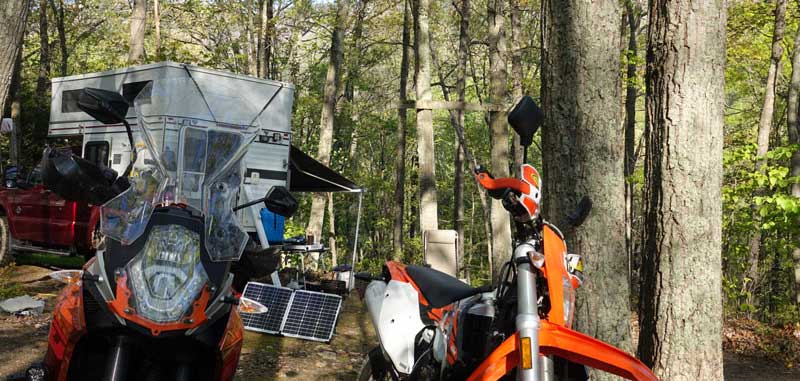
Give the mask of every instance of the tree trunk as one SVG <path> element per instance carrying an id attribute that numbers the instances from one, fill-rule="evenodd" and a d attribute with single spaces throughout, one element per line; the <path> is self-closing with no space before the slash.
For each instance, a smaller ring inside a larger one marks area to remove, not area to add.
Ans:
<path id="1" fill-rule="evenodd" d="M 522 31 L 520 17 L 522 12 L 519 6 L 519 0 L 509 0 L 510 11 L 511 35 L 511 51 L 512 97 L 516 101 L 524 95 L 523 81 L 524 77 L 522 58 L 522 51 L 520 41 L 522 37 Z M 520 169 L 524 161 L 523 154 L 523 148 L 520 143 L 519 135 L 513 134 L 512 152 L 513 162 L 512 175 L 516 178 L 520 178 Z"/>
<path id="2" fill-rule="evenodd" d="M 724 108 L 724 85 L 726 2 L 721 0 L 690 3 L 664 0 L 650 1 L 647 58 L 646 135 L 646 221 L 639 322 L 641 329 L 638 351 L 639 357 L 663 380 L 723 380 L 721 334 L 722 323 L 721 274 L 721 197 Z"/>
<path id="3" fill-rule="evenodd" d="M 154 0 L 154 9 L 153 9 L 155 29 L 155 55 L 157 60 L 161 60 L 161 34 L 160 5 L 159 0 Z"/>
<path id="4" fill-rule="evenodd" d="M 466 147 L 462 147 L 459 131 L 463 134 L 465 123 L 463 109 L 451 110 L 449 110 L 450 121 L 455 133 L 454 169 L 453 200 L 453 228 L 458 234 L 457 249 L 458 266 L 459 271 L 464 268 L 464 251 L 463 247 L 464 235 L 464 160 Z M 456 89 L 458 100 L 464 103 L 465 99 L 466 66 L 469 44 L 468 34 L 470 11 L 469 0 L 461 0 L 458 9 L 460 16 L 459 49 L 456 70 Z M 431 49 L 431 57 L 437 72 L 439 84 L 445 101 L 450 101 L 450 93 L 445 81 L 445 75 L 435 55 L 435 50 Z"/>
<path id="5" fill-rule="evenodd" d="M 352 130 L 349 151 L 349 166 L 351 174 L 356 174 L 358 167 L 357 153 L 360 111 L 356 105 L 356 100 L 358 93 L 356 83 L 360 77 L 363 31 L 363 23 L 366 13 L 366 8 L 368 0 L 361 0 L 356 3 L 355 18 L 355 23 L 352 36 L 353 43 L 352 48 L 353 53 L 349 63 L 347 79 L 344 92 L 347 100 L 350 105 L 350 111 Z"/>
<path id="6" fill-rule="evenodd" d="M 624 210 L 623 132 L 621 128 L 621 95 L 619 46 L 621 37 L 618 29 L 621 18 L 621 4 L 617 1 L 578 2 L 565 9 L 559 1 L 544 1 L 542 101 L 546 117 L 542 135 L 544 216 L 563 228 L 572 253 L 582 254 L 586 262 L 586 278 L 592 280 L 583 287 L 578 299 L 576 322 L 582 331 L 627 351 L 631 351 L 628 265 L 625 251 Z M 579 229 L 569 229 L 564 216 L 573 211 L 582 196 L 589 196 L 593 202 L 592 213 Z M 608 375 L 601 374 L 598 379 L 607 379 Z"/>
<path id="7" fill-rule="evenodd" d="M 23 37 L 16 55 L 15 62 L 11 79 L 11 83 L 8 90 L 8 101 L 10 101 L 10 116 L 14 125 L 10 135 L 10 157 L 12 165 L 20 166 L 19 158 L 20 154 L 20 138 L 21 136 L 19 128 L 20 124 L 21 106 L 20 91 L 22 83 L 22 79 L 21 75 L 23 63 L 23 54 L 24 36 L 25 32 L 23 31 Z"/>
<path id="8" fill-rule="evenodd" d="M 628 31 L 626 86 L 625 111 L 624 146 L 625 205 L 625 227 L 626 249 L 630 282 L 632 288 L 638 284 L 633 267 L 635 246 L 633 236 L 634 208 L 634 188 L 631 178 L 634 172 L 637 159 L 635 155 L 636 111 L 636 104 L 638 96 L 636 81 L 637 66 L 634 58 L 638 56 L 637 34 L 640 20 L 639 10 L 633 0 L 625 1 Z"/>
<path id="9" fill-rule="evenodd" d="M 787 4 L 787 0 L 776 0 L 775 16 L 770 65 L 766 82 L 764 100 L 759 122 L 757 141 L 757 156 L 755 168 L 756 172 L 760 171 L 766 163 L 765 156 L 769 149 L 769 141 L 775 106 L 775 92 L 780 63 L 783 51 L 782 43 L 785 27 L 785 16 Z M 745 282 L 748 293 L 747 302 L 754 307 L 758 303 L 755 294 L 760 282 L 758 265 L 760 253 L 762 235 L 760 226 L 761 220 L 758 210 L 758 206 L 752 203 L 754 230 L 749 242 L 748 269 Z M 764 189 L 756 189 L 754 193 L 757 196 L 763 194 Z"/>
<path id="10" fill-rule="evenodd" d="M 143 62 L 144 48 L 144 40 L 146 24 L 146 18 L 147 0 L 133 0 L 133 7 L 130 22 L 130 46 L 128 58 L 128 62 L 131 64 L 139 64 Z"/>
<path id="11" fill-rule="evenodd" d="M 69 54 L 67 48 L 64 16 L 64 5 L 63 0 L 59 0 L 59 6 L 57 7 L 54 0 L 49 0 L 50 6 L 53 11 L 56 23 L 56 28 L 59 40 L 60 60 L 60 76 L 67 76 L 68 68 L 68 58 Z"/>
<path id="12" fill-rule="evenodd" d="M 15 69 L 18 53 L 22 46 L 27 17 L 29 10 L 29 0 L 21 1 L 5 1 L 0 4 L 0 110 L 4 110 L 7 97 L 11 83 L 12 75 Z"/>
<path id="13" fill-rule="evenodd" d="M 793 49 L 791 82 L 789 89 L 787 104 L 788 129 L 789 141 L 790 144 L 800 144 L 800 109 L 798 102 L 800 102 L 800 30 L 799 28 L 794 41 Z M 792 254 L 794 262 L 794 280 L 796 303 L 800 305 L 800 246 L 796 246 L 793 250 Z M 791 160 L 791 177 L 800 177 L 800 148 L 793 153 Z M 795 197 L 800 198 L 800 183 L 797 182 L 792 185 L 791 194 Z"/>
<path id="14" fill-rule="evenodd" d="M 261 34 L 260 39 L 261 43 L 259 73 L 259 77 L 264 78 L 271 78 L 272 44 L 273 31 L 272 21 L 274 14 L 274 5 L 272 0 L 262 0 L 261 17 Z"/>
<path id="15" fill-rule="evenodd" d="M 405 108 L 398 108 L 397 143 L 395 161 L 396 173 L 394 198 L 395 204 L 395 215 L 393 231 L 393 254 L 392 256 L 394 260 L 401 260 L 403 251 L 403 234 L 405 203 L 406 124 L 407 113 Z M 409 2 L 414 0 L 406 0 L 404 6 L 403 30 L 402 35 L 402 52 L 400 72 L 399 100 L 401 104 L 405 102 L 407 98 L 407 81 L 409 69 L 410 43 L 410 11 Z"/>
<path id="16" fill-rule="evenodd" d="M 453 213 L 454 227 L 458 235 L 457 252 L 457 258 L 462 263 L 458 263 L 459 268 L 464 270 L 463 276 L 468 279 L 464 258 L 464 244 L 465 240 L 464 227 L 464 164 L 466 147 L 461 147 L 461 142 L 456 133 L 456 138 L 454 160 L 455 175 L 454 182 L 454 209 Z M 459 7 L 460 20 L 459 33 L 459 44 L 458 59 L 456 71 L 457 78 L 456 83 L 456 89 L 458 101 L 463 102 L 466 100 L 466 80 L 467 72 L 466 68 L 469 51 L 469 42 L 470 0 L 461 0 Z M 456 117 L 459 127 L 463 129 L 465 125 L 465 115 L 463 110 L 458 110 Z"/>
<path id="17" fill-rule="evenodd" d="M 46 95 L 49 87 L 50 73 L 50 50 L 49 48 L 47 0 L 39 0 L 39 32 L 40 42 L 39 59 L 39 68 L 37 78 L 36 94 L 37 98 L 44 98 Z"/>
<path id="18" fill-rule="evenodd" d="M 501 104 L 506 102 L 507 84 L 507 74 L 505 58 L 506 54 L 505 19 L 505 0 L 488 0 L 487 5 L 487 14 L 489 29 L 488 39 L 489 47 L 490 83 L 489 102 Z M 499 277 L 500 265 L 509 259 L 511 255 L 511 234 L 510 219 L 508 213 L 503 207 L 501 201 L 493 199 L 491 209 L 493 260 L 492 279 L 496 281 Z M 491 134 L 491 166 L 494 176 L 500 178 L 509 176 L 508 166 L 509 146 L 508 129 L 505 112 L 491 111 L 489 115 L 489 126 Z"/>
<path id="19" fill-rule="evenodd" d="M 330 252 L 331 256 L 331 267 L 337 266 L 338 259 L 337 256 L 336 240 L 335 221 L 334 211 L 333 194 L 330 192 L 327 193 L 327 198 L 329 222 L 329 241 L 328 248 Z"/>
<path id="20" fill-rule="evenodd" d="M 417 133 L 419 169 L 420 216 L 420 230 L 422 234 L 427 230 L 438 230 L 438 211 L 435 176 L 434 132 L 433 128 L 432 109 L 417 109 Z M 418 4 L 417 11 L 417 42 L 416 59 L 418 67 L 416 82 L 416 100 L 421 101 L 432 101 L 431 84 L 431 64 L 429 18 L 431 7 L 430 0 L 417 0 Z"/>
<path id="21" fill-rule="evenodd" d="M 337 11 L 334 30 L 332 34 L 329 63 L 327 70 L 320 124 L 320 135 L 318 149 L 317 160 L 326 166 L 330 165 L 331 152 L 333 140 L 333 134 L 335 117 L 336 99 L 340 87 L 341 67 L 343 59 L 342 43 L 348 11 L 348 0 L 338 0 L 336 5 Z M 312 205 L 306 233 L 314 235 L 316 239 L 321 238 L 324 218 L 326 197 L 323 193 L 314 193 L 312 197 Z"/>

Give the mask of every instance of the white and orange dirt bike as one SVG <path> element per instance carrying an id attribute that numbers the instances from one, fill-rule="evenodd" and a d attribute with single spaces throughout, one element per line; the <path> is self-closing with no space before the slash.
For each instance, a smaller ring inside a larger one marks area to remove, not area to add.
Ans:
<path id="1" fill-rule="evenodd" d="M 562 232 L 539 216 L 541 193 L 540 178 L 535 168 L 524 163 L 521 168 L 521 178 L 494 178 L 480 166 L 474 175 L 493 198 L 500 199 L 515 221 L 514 249 L 510 260 L 503 265 L 498 285 L 474 288 L 449 275 L 427 267 L 387 262 L 380 277 L 360 272 L 356 277 L 370 282 L 365 291 L 366 306 L 381 343 L 367 355 L 359 380 L 454 380 L 485 381 L 504 380 L 547 381 L 588 380 L 587 366 L 632 380 L 643 381 L 658 380 L 651 370 L 635 358 L 617 348 L 571 329 L 575 310 L 575 292 L 583 280 L 581 256 L 568 253 Z M 542 112 L 530 97 L 524 97 L 509 114 L 508 120 L 526 149 L 542 122 Z M 568 220 L 573 227 L 580 225 L 591 210 L 591 201 L 585 197 Z"/>

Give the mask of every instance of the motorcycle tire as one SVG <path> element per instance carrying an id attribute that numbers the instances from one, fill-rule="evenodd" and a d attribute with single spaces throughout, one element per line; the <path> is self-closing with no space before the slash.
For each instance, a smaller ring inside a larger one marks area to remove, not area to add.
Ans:
<path id="1" fill-rule="evenodd" d="M 358 377 L 358 381 L 388 381 L 392 379 L 389 373 L 389 370 L 382 354 L 380 347 L 376 347 L 369 352 L 365 357 L 364 365 L 363 365 Z"/>

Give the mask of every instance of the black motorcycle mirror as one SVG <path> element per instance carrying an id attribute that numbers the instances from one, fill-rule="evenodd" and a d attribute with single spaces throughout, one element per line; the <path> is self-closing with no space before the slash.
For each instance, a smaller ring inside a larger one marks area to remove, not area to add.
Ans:
<path id="1" fill-rule="evenodd" d="M 126 119 L 126 116 L 130 105 L 124 97 L 117 92 L 93 88 L 84 88 L 81 93 L 78 100 L 78 108 L 102 123 L 111 124 L 121 123 L 125 126 L 131 150 L 131 160 L 121 177 L 127 177 L 136 161 L 137 154 L 132 135 L 132 130 Z"/>
<path id="2" fill-rule="evenodd" d="M 509 113 L 507 118 L 508 122 L 520 138 L 520 143 L 524 148 L 524 159 L 527 160 L 527 147 L 531 145 L 535 134 L 541 126 L 544 121 L 544 115 L 542 111 L 532 98 L 526 95 L 522 97 L 519 101 Z"/>
<path id="3" fill-rule="evenodd" d="M 567 215 L 567 222 L 574 227 L 579 227 L 585 220 L 588 216 L 591 211 L 592 207 L 592 201 L 588 196 L 584 196 L 580 201 L 574 212 L 571 214 Z"/>
<path id="4" fill-rule="evenodd" d="M 93 88 L 84 88 L 80 94 L 77 105 L 83 111 L 99 121 L 108 124 L 124 123 L 129 105 L 123 96 L 116 92 Z"/>
<path id="5" fill-rule="evenodd" d="M 267 193 L 265 197 L 234 207 L 233 210 L 235 211 L 264 202 L 266 208 L 272 212 L 285 217 L 290 217 L 295 213 L 298 208 L 298 203 L 285 186 L 273 186 Z"/>

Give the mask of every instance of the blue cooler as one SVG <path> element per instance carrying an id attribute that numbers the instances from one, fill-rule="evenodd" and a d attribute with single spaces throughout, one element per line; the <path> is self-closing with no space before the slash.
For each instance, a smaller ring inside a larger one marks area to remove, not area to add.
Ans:
<path id="1" fill-rule="evenodd" d="M 285 227 L 285 218 L 272 212 L 265 208 L 260 211 L 261 217 L 261 221 L 268 240 L 269 244 L 279 245 L 283 244 Z"/>

